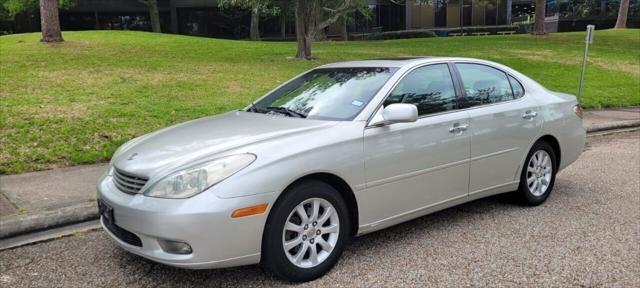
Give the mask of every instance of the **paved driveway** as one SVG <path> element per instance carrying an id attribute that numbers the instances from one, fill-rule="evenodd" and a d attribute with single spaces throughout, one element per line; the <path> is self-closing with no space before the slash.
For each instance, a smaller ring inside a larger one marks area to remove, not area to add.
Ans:
<path id="1" fill-rule="evenodd" d="M 543 206 L 522 208 L 503 196 L 480 200 L 434 214 L 357 239 L 346 251 L 338 265 L 326 276 L 309 284 L 313 286 L 432 286 L 615 286 L 640 287 L 640 132 L 590 137 L 587 150 L 577 162 L 559 175 L 554 192 Z M 175 286 L 237 286 L 242 287 L 255 286 L 290 285 L 271 278 L 256 266 L 220 270 L 198 271 L 181 270 L 153 263 L 125 252 L 114 245 L 101 230 L 48 242 L 0 252 L 0 287 L 66 286 L 138 287 Z"/>

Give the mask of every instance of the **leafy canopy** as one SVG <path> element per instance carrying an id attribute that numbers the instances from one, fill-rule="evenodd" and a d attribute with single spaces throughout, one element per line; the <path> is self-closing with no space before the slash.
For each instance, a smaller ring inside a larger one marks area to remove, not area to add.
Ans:
<path id="1" fill-rule="evenodd" d="M 0 19 L 6 19 L 8 20 L 12 18 L 17 14 L 30 11 L 36 10 L 39 6 L 39 0 L 0 0 Z M 75 5 L 77 0 L 58 0 L 58 4 L 60 9 L 67 9 Z"/>

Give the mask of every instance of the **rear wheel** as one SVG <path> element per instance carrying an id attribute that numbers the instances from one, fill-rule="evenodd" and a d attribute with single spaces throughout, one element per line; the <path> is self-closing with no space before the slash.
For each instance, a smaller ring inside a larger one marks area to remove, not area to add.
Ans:
<path id="1" fill-rule="evenodd" d="M 346 204 L 340 193 L 331 186 L 323 182 L 313 180 L 300 183 L 288 190 L 274 206 L 265 227 L 265 235 L 263 239 L 263 266 L 275 275 L 289 281 L 300 282 L 313 280 L 323 275 L 331 269 L 338 260 L 350 235 L 350 221 Z"/>
<path id="2" fill-rule="evenodd" d="M 547 199 L 554 187 L 557 168 L 555 152 L 549 144 L 543 141 L 534 144 L 528 155 L 522 170 L 519 188 L 517 192 L 520 198 L 525 204 L 534 206 L 539 205 Z"/>

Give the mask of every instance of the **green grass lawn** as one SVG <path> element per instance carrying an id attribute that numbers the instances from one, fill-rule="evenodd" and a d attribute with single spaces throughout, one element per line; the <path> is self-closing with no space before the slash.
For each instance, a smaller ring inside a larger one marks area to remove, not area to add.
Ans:
<path id="1" fill-rule="evenodd" d="M 315 61 L 301 61 L 290 58 L 295 54 L 295 44 L 282 42 L 247 42 L 140 32 L 106 31 L 64 32 L 67 41 L 61 44 L 47 45 L 39 43 L 40 34 L 19 34 L 0 37 L 0 174 L 10 174 L 76 164 L 91 163 L 108 160 L 116 148 L 127 140 L 170 124 L 240 108 L 282 82 L 307 69 L 327 62 L 395 56 L 426 55 L 466 56 L 489 59 L 511 66 L 554 90 L 576 94 L 583 44 L 583 33 L 566 33 L 537 37 L 526 35 L 414 39 L 366 42 L 335 42 L 319 43 L 314 46 Z M 589 108 L 640 105 L 640 29 L 615 31 L 597 31 L 590 55 L 583 105 Z"/>

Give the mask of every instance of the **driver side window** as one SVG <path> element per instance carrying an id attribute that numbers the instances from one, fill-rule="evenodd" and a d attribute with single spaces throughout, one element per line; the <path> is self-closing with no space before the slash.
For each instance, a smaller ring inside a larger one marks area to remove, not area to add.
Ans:
<path id="1" fill-rule="evenodd" d="M 418 116 L 424 115 L 452 110 L 456 108 L 456 98 L 454 85 L 447 64 L 436 64 L 418 68 L 412 71 L 404 77 L 392 91 L 383 104 L 385 107 L 390 104 L 401 103 L 414 104 L 418 109 Z"/>

